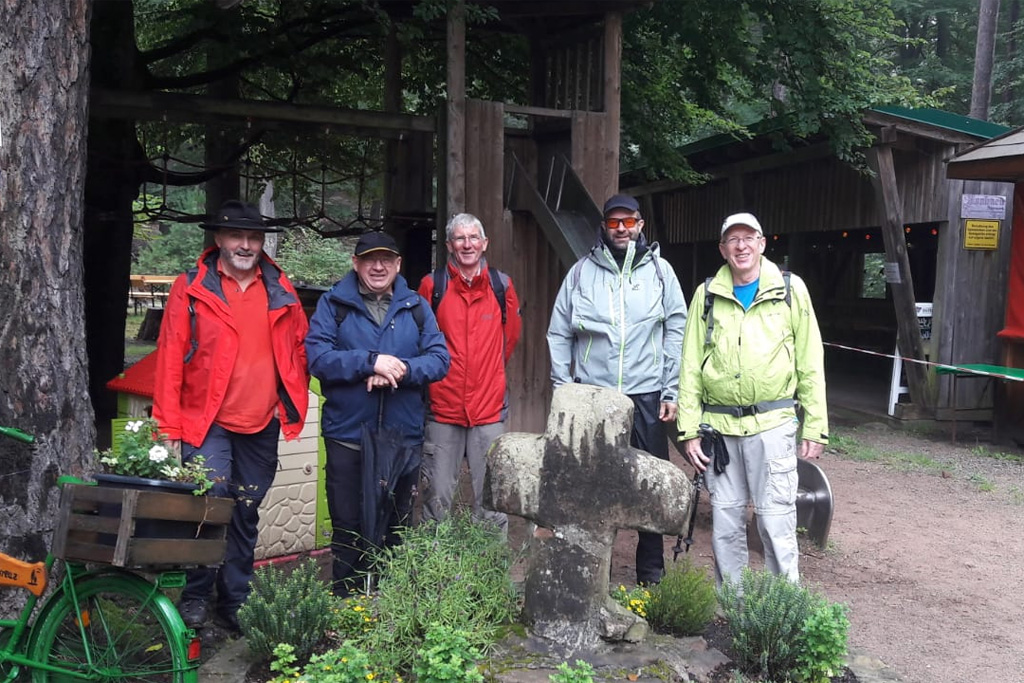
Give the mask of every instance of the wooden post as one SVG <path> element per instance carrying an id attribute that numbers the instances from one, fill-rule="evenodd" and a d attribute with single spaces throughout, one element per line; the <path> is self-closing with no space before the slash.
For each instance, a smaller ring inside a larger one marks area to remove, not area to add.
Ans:
<path id="1" fill-rule="evenodd" d="M 897 323 L 899 353 L 905 358 L 925 360 L 923 342 L 918 324 L 913 286 L 903 227 L 901 208 L 891 147 L 886 145 L 872 147 L 867 157 L 874 173 L 872 180 L 878 205 L 881 210 L 881 222 L 885 253 L 886 280 L 892 291 Z M 929 386 L 929 374 L 925 366 L 918 363 L 907 362 L 905 368 L 912 402 L 920 408 L 930 410 L 934 408 L 934 397 Z"/>
<path id="2" fill-rule="evenodd" d="M 605 131 L 606 158 L 613 181 L 614 191 L 618 190 L 621 112 L 621 83 L 622 37 L 623 18 L 621 12 L 610 12 L 605 15 L 604 50 L 604 110 L 607 116 Z M 598 198 L 599 204 L 605 198 Z"/>
<path id="3" fill-rule="evenodd" d="M 457 0 L 448 12 L 447 33 L 447 73 L 446 162 L 446 218 L 464 210 L 465 206 L 465 15 L 465 0 Z"/>

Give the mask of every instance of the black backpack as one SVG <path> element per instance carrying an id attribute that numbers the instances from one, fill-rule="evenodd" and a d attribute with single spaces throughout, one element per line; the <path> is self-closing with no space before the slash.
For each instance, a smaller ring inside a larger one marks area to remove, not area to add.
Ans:
<path id="1" fill-rule="evenodd" d="M 496 298 L 501 312 L 501 320 L 503 327 L 507 322 L 507 311 L 506 292 L 509 279 L 508 275 L 494 268 L 488 267 L 490 287 Z M 436 316 L 441 301 L 446 291 L 448 283 L 448 269 L 446 265 L 436 269 L 432 274 L 434 286 L 431 301 L 431 307 Z"/>

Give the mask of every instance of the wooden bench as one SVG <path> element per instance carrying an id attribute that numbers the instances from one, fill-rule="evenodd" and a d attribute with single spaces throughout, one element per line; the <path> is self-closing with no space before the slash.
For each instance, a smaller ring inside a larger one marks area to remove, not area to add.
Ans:
<path id="1" fill-rule="evenodd" d="M 1003 381 L 1024 382 L 1024 368 L 1019 368 L 986 364 L 960 364 L 956 365 L 938 365 L 935 372 L 939 375 L 949 375 L 951 379 L 951 393 L 952 439 L 955 443 L 957 436 L 957 413 L 974 409 L 968 408 L 961 409 L 957 405 L 957 379 L 985 379 L 991 381 Z M 993 417 L 993 433 L 995 430 L 995 422 Z"/>
<path id="2" fill-rule="evenodd" d="M 151 308 L 155 306 L 162 308 L 169 294 L 169 290 L 177 276 L 155 275 L 133 275 L 130 278 L 129 304 L 134 308 L 135 315 L 139 313 L 140 307 Z"/>

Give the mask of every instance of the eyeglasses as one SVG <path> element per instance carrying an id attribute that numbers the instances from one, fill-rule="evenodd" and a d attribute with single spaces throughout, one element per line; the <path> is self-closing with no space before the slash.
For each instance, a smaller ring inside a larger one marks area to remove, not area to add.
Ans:
<path id="1" fill-rule="evenodd" d="M 483 238 L 479 235 L 472 235 L 468 236 L 463 236 L 455 237 L 448 241 L 457 244 L 464 244 L 467 242 L 471 244 L 478 244 L 482 242 Z"/>
<path id="2" fill-rule="evenodd" d="M 375 255 L 370 254 L 358 257 L 363 262 L 369 264 L 379 264 L 386 267 L 394 266 L 397 261 L 398 257 L 392 254 L 383 254 Z"/>
<path id="3" fill-rule="evenodd" d="M 605 218 L 603 221 L 603 225 L 608 229 L 617 229 L 620 225 L 630 230 L 636 227 L 641 219 L 633 217 L 626 217 L 624 218 Z"/>
<path id="4" fill-rule="evenodd" d="M 735 236 L 731 237 L 723 241 L 723 243 L 730 247 L 734 248 L 738 247 L 741 243 L 746 246 L 752 246 L 758 242 L 762 237 L 759 235 L 748 235 L 743 237 Z"/>

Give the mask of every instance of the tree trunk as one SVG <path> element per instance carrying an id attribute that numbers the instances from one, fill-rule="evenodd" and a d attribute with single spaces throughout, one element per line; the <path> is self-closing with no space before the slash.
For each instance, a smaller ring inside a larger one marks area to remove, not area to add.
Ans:
<path id="1" fill-rule="evenodd" d="M 83 474 L 94 442 L 92 411 L 87 392 L 83 283 L 83 191 L 85 174 L 88 71 L 89 0 L 69 0 L 56 3 L 0 3 L 0 22 L 6 34 L 0 48 L 0 170 L 0 338 L 0 425 L 15 426 L 38 436 L 35 448 L 0 437 L 0 507 L 4 512 L 0 543 L 4 552 L 30 560 L 42 560 L 49 545 L 59 494 L 54 482 L 59 474 Z M 7 613 L 22 594 L 5 592 L 0 600 L 0 612 Z"/>
<path id="2" fill-rule="evenodd" d="M 145 164 L 145 155 L 137 139 L 134 121 L 89 118 L 88 166 L 85 188 L 85 223 L 84 244 L 86 323 L 90 391 L 101 443 L 107 445 L 109 420 L 116 416 L 116 396 L 104 385 L 124 370 L 124 334 L 130 278 L 133 229 L 132 203 L 139 195 L 141 164 Z M 90 33 L 92 45 L 103 47 L 93 51 L 92 86 L 113 89 L 136 89 L 141 87 L 137 66 L 132 2 L 94 2 Z"/>
<path id="3" fill-rule="evenodd" d="M 996 30 L 999 10 L 999 0 L 979 0 L 979 16 L 971 104 L 969 117 L 987 121 L 991 94 L 991 85 L 994 56 Z"/>

